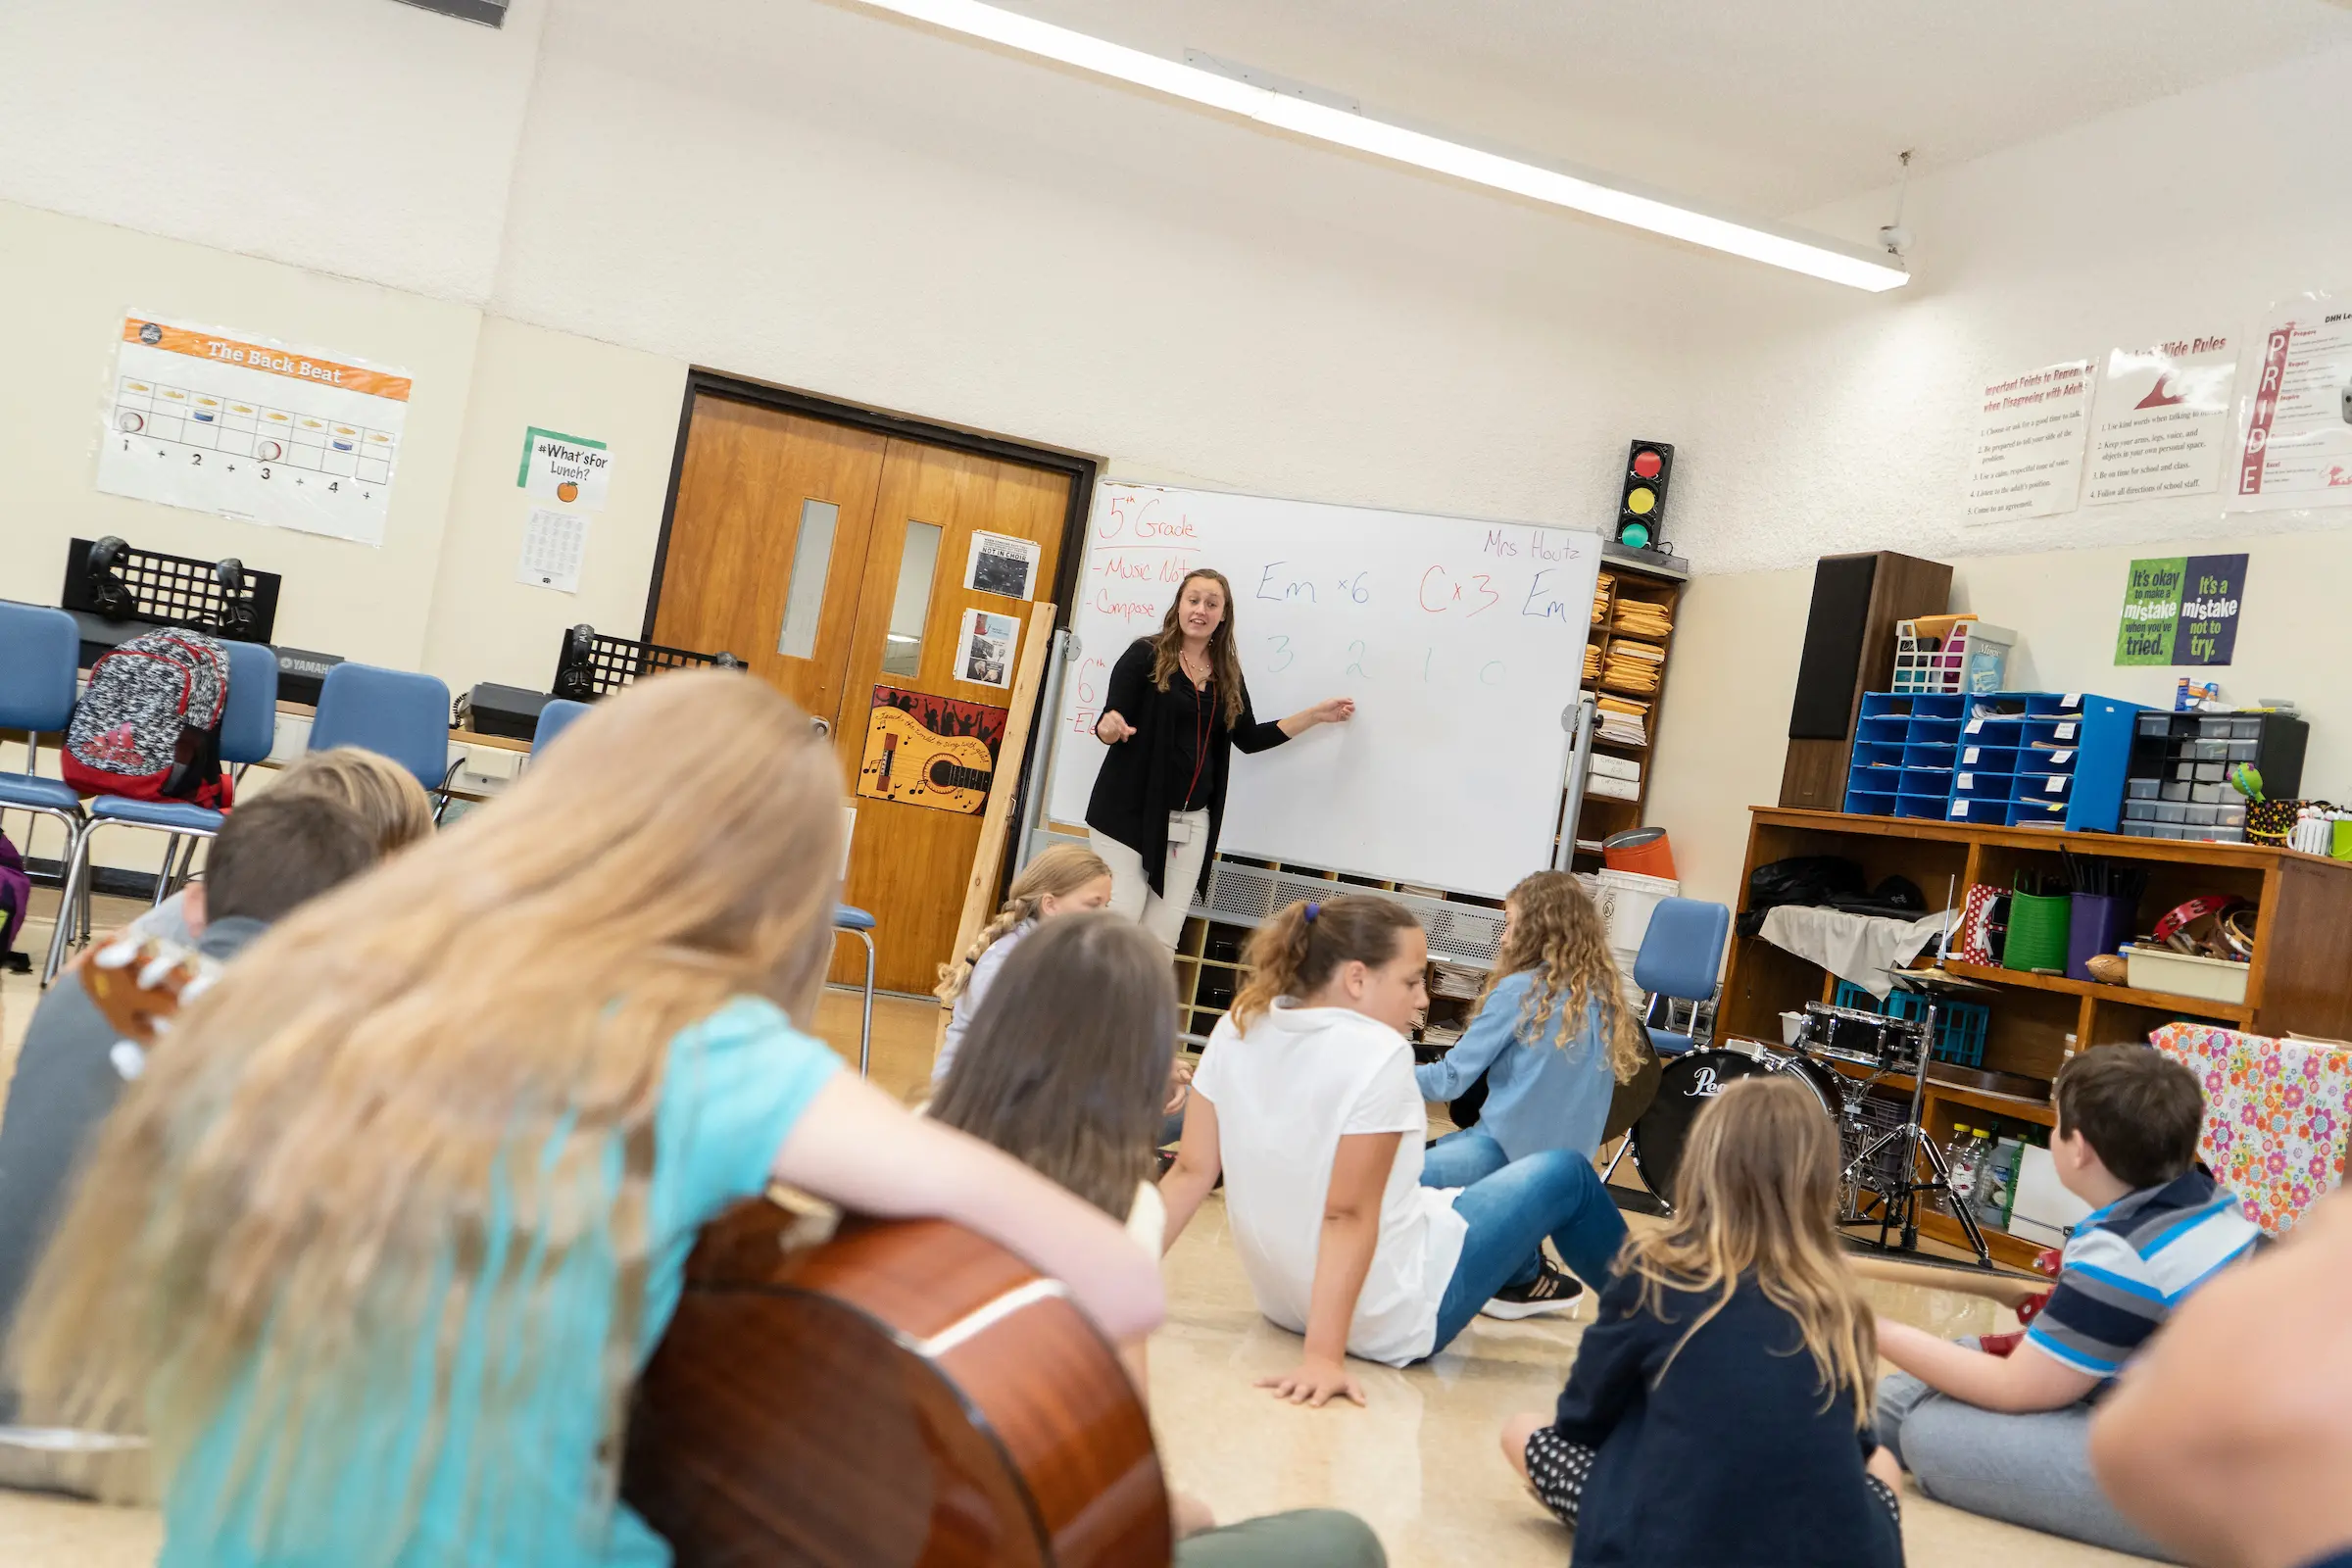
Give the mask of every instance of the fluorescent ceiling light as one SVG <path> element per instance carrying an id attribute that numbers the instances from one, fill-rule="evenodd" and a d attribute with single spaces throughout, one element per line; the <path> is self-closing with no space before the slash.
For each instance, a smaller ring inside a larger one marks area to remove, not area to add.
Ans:
<path id="1" fill-rule="evenodd" d="M 859 0 L 870 7 L 1360 152 L 1861 289 L 1882 292 L 1909 282 L 1908 271 L 1870 252 L 1823 237 L 1724 217 L 1661 196 L 1642 193 L 1627 184 L 1526 162 L 1249 83 L 1043 22 L 976 0 Z"/>

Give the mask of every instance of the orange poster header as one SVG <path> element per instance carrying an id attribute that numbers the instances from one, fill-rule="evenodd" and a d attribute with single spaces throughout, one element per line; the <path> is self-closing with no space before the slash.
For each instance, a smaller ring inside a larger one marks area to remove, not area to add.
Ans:
<path id="1" fill-rule="evenodd" d="M 409 378 L 179 327 L 132 318 L 124 320 L 122 340 L 207 361 L 237 366 L 396 401 L 408 402 L 413 384 Z"/>

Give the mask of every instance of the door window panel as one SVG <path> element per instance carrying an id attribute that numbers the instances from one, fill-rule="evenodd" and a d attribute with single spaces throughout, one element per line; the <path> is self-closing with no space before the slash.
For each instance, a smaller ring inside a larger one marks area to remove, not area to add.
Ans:
<path id="1" fill-rule="evenodd" d="M 906 526 L 881 667 L 883 673 L 909 678 L 919 676 L 925 626 L 932 597 L 934 575 L 943 531 L 940 525 L 909 520 Z"/>
<path id="2" fill-rule="evenodd" d="M 804 499 L 788 585 L 785 612 L 777 648 L 779 655 L 800 659 L 813 658 L 839 512 L 838 505 L 815 499 Z"/>

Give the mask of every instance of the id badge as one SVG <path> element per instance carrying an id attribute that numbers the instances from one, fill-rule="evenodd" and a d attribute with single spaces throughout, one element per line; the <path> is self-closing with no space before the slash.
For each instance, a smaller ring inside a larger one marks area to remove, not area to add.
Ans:
<path id="1" fill-rule="evenodd" d="M 1192 843 L 1198 825 L 1188 814 L 1172 813 L 1169 820 L 1166 841 L 1171 847 Z"/>

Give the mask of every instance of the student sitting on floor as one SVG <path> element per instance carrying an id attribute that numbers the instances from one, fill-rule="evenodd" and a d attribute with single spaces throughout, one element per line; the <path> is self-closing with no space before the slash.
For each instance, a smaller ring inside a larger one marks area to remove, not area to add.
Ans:
<path id="1" fill-rule="evenodd" d="M 1574 1293 L 1539 1282 L 1552 1267 L 1540 1250 L 1547 1235 L 1574 1272 L 1596 1285 L 1604 1281 L 1627 1230 L 1588 1158 L 1556 1149 L 1529 1155 L 1456 1193 L 1421 1185 L 1427 1116 L 1403 1032 L 1426 1004 L 1427 938 L 1409 910 L 1378 896 L 1346 895 L 1288 906 L 1251 936 L 1251 978 L 1213 1032 L 1195 1078 L 1176 1165 L 1163 1180 L 1171 1245 L 1223 1172 L 1228 1221 L 1261 1313 L 1306 1340 L 1299 1367 L 1262 1384 L 1296 1402 L 1363 1397 L 1345 1355 L 1402 1366 L 1442 1349 L 1507 1285 L 1565 1308 Z"/>
<path id="2" fill-rule="evenodd" d="M 685 1256 L 708 1220 L 778 1180 L 868 1214 L 951 1218 L 1025 1257 L 1114 1338 L 1148 1333 L 1161 1315 L 1158 1275 L 1114 1222 L 992 1148 L 908 1114 L 806 1032 L 830 956 L 843 844 L 838 764 L 804 713 L 763 682 L 707 669 L 665 672 L 601 701 L 500 800 L 297 913 L 248 952 L 178 1024 L 105 1125 L 19 1316 L 15 1348 L 27 1405 L 74 1418 L 144 1406 L 165 1494 L 162 1568 L 269 1568 L 348 1563 L 588 1565 L 666 1562 L 666 1545 L 614 1494 L 631 1388 L 680 1301 Z"/>
<path id="3" fill-rule="evenodd" d="M 141 1070 L 145 1054 L 119 1037 L 71 972 L 44 995 L 24 1036 L 0 1123 L 0 1337 L 4 1337 L 46 1237 L 71 1196 L 69 1180 L 78 1154 L 125 1090 L 125 1074 Z M 195 951 L 220 962 L 232 958 L 292 909 L 368 867 L 376 858 L 374 839 L 357 814 L 320 797 L 270 793 L 257 796 L 230 813 L 212 848 L 205 895 L 186 906 L 196 922 Z M 95 1471 L 82 1454 L 37 1446 L 30 1435 L 0 1425 L 0 1485 L 85 1492 Z M 17 1420 L 15 1395 L 0 1377 L 0 1424 Z"/>
<path id="4" fill-rule="evenodd" d="M 987 1001 L 974 1013 L 963 1047 L 929 1109 L 933 1118 L 993 1144 L 1122 1222 L 1156 1265 L 1165 1232 L 1165 1208 L 1152 1178 L 1162 1101 L 1176 1039 L 1176 1001 L 1166 949 L 1132 921 L 1106 912 L 1053 921 L 1000 967 Z M 1302 1509 L 1217 1530 L 1204 1505 L 1178 1493 L 1173 1499 L 1179 1535 L 1176 1568 L 1239 1568 L 1259 1563 L 1314 1568 L 1376 1568 L 1385 1560 L 1376 1537 L 1352 1514 Z M 1139 1336 L 1120 1347 L 1140 1395 L 1148 1394 L 1147 1342 Z"/>
<path id="5" fill-rule="evenodd" d="M 2149 1047 L 2117 1044 L 2085 1051 L 2065 1064 L 2054 1086 L 2057 1125 L 2049 1148 L 2061 1182 L 2095 1210 L 2075 1226 L 2050 1298 L 2013 1352 L 2001 1357 L 1881 1319 L 1880 1351 L 1899 1368 L 1878 1391 L 1878 1432 L 1929 1496 L 1963 1509 L 2127 1552 L 2159 1557 L 2160 1551 L 2117 1513 L 2092 1477 L 2087 1449 L 2092 1401 L 2193 1289 L 2251 1250 L 2260 1234 L 2232 1198 L 2194 1163 L 2205 1103 L 2194 1074 Z"/>
<path id="6" fill-rule="evenodd" d="M 317 797 L 347 808 L 359 817 L 381 858 L 430 835 L 433 825 L 430 801 L 413 773 L 388 758 L 357 747 L 343 746 L 306 754 L 269 783 L 268 798 Z M 136 918 L 127 931 L 182 946 L 193 946 L 203 921 L 204 883 L 198 880 Z"/>
<path id="7" fill-rule="evenodd" d="M 1698 1114 L 1677 1179 L 1673 1219 L 1628 1243 L 1619 1276 L 1605 1289 L 1552 1417 L 1521 1415 L 1503 1430 L 1504 1454 L 1541 1499 L 1575 1530 L 1576 1567 L 1727 1564 L 1895 1568 L 1902 1560 L 1895 1466 L 1872 1436 L 1873 1326 L 1833 1228 L 1838 1170 L 1838 1130 L 1798 1083 L 1772 1076 L 1737 1080 Z"/>
<path id="8" fill-rule="evenodd" d="M 1502 945 L 1477 1010 L 1458 1043 L 1440 1060 L 1418 1066 L 1414 1074 L 1424 1099 L 1451 1102 L 1483 1079 L 1487 1090 L 1478 1122 L 1438 1139 L 1426 1152 L 1420 1181 L 1429 1188 L 1466 1189 L 1527 1154 L 1557 1149 L 1591 1160 L 1599 1145 L 1614 1087 L 1637 1076 L 1649 1054 L 1646 1036 L 1623 1001 L 1600 916 L 1581 883 L 1570 873 L 1544 870 L 1523 879 L 1507 896 Z M 1527 1286 L 1505 1286 L 1483 1309 L 1490 1317 L 1520 1318 L 1547 1310 L 1555 1303 L 1531 1292 L 1578 1290 L 1573 1278 L 1544 1270 Z"/>
<path id="9" fill-rule="evenodd" d="M 946 1081 L 972 1020 L 999 967 L 1041 922 L 1055 916 L 1102 909 L 1110 902 L 1113 873 L 1099 856 L 1081 844 L 1056 844 L 1040 855 L 1015 876 L 1000 913 L 981 933 L 959 962 L 944 967 L 936 995 L 954 1006 L 932 1073 L 934 1092 Z M 1155 1147 L 1172 1144 L 1181 1133 L 1181 1109 L 1190 1080 L 1190 1066 L 1180 1056 L 1169 1074 L 1164 1110 Z"/>

